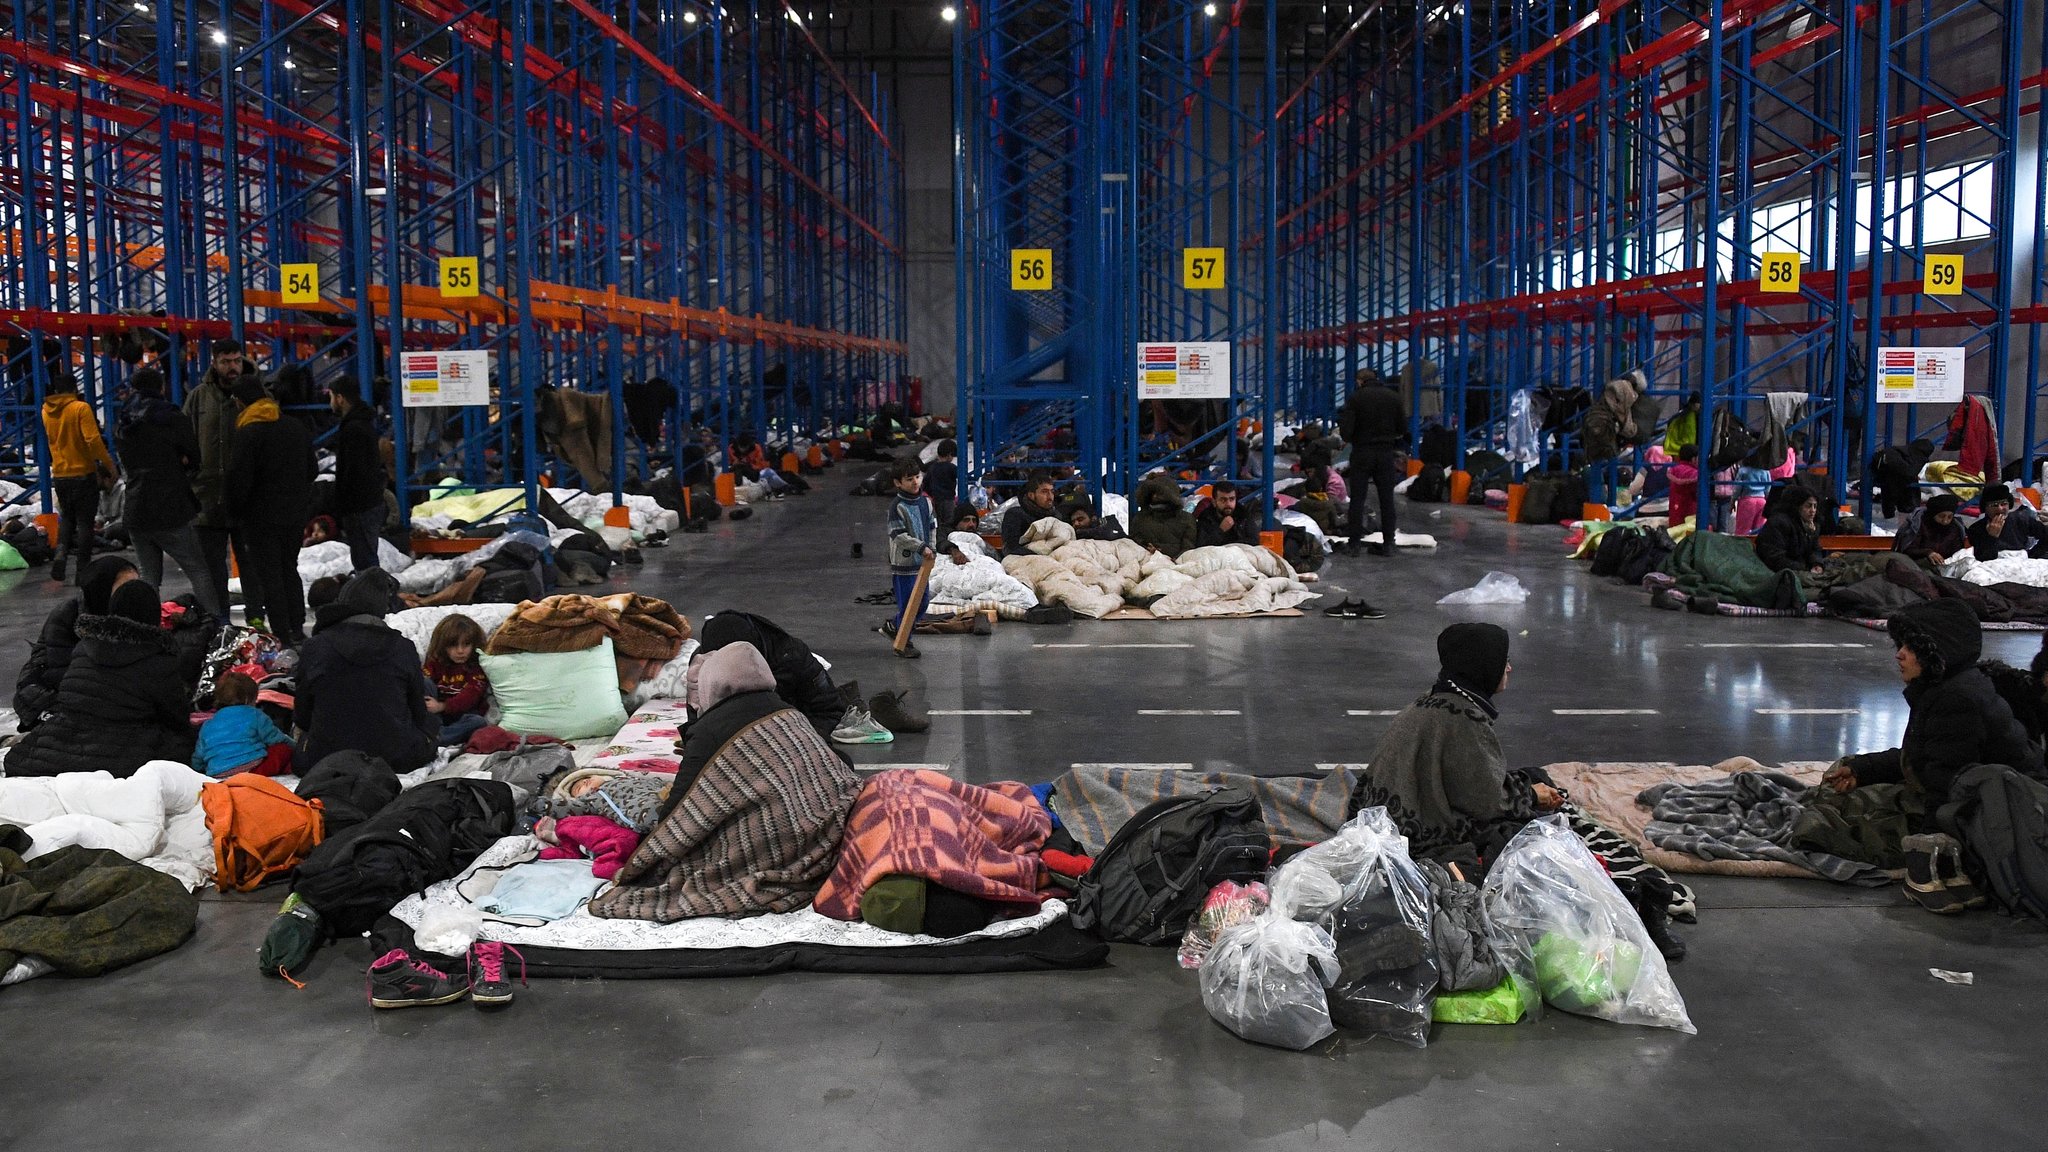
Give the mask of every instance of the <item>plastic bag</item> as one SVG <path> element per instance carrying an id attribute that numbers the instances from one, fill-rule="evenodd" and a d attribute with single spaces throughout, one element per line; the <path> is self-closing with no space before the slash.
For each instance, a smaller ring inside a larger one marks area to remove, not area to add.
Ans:
<path id="1" fill-rule="evenodd" d="M 1268 911 L 1250 922 L 1227 929 L 1218 938 L 1199 970 L 1203 1004 L 1212 1017 L 1245 1040 L 1295 1050 L 1307 1048 L 1334 1033 L 1325 990 L 1338 977 L 1339 967 L 1332 938 L 1320 927 Z"/>
<path id="2" fill-rule="evenodd" d="M 1317 922 L 1334 940 L 1340 973 L 1328 996 L 1330 1017 L 1337 1026 L 1369 1035 L 1382 1035 L 1416 1047 L 1425 1046 L 1431 1017 L 1431 999 L 1437 983 L 1437 961 L 1431 934 L 1433 907 L 1426 881 L 1408 856 L 1406 841 L 1382 807 L 1362 810 L 1332 837 L 1290 859 L 1275 875 L 1272 885 L 1274 912 Z"/>
<path id="3" fill-rule="evenodd" d="M 1568 1011 L 1617 1022 L 1696 1032 L 1664 961 L 1649 940 L 1640 919 L 1598 861 L 1559 815 L 1527 823 L 1503 850 L 1482 886 L 1482 901 L 1494 946 L 1518 976 L 1534 983 L 1547 1003 Z"/>
<path id="4" fill-rule="evenodd" d="M 1433 1003 L 1433 1020 L 1440 1023 L 1510 1025 L 1540 1006 L 1540 996 L 1534 987 L 1510 974 L 1491 989 L 1439 994 Z"/>
<path id="5" fill-rule="evenodd" d="M 1185 969 L 1199 968 L 1223 931 L 1252 920 L 1265 911 L 1271 899 L 1265 884 L 1256 881 L 1244 884 L 1226 880 L 1211 889 L 1197 913 L 1192 917 L 1177 954 L 1178 964 Z"/>
<path id="6" fill-rule="evenodd" d="M 1488 572 L 1475 587 L 1447 594 L 1436 602 L 1440 605 L 1522 604 L 1527 600 L 1529 592 L 1514 576 L 1499 572 Z"/>
<path id="7" fill-rule="evenodd" d="M 0 541 L 0 571 L 8 571 L 25 570 L 30 566 L 12 544 Z"/>

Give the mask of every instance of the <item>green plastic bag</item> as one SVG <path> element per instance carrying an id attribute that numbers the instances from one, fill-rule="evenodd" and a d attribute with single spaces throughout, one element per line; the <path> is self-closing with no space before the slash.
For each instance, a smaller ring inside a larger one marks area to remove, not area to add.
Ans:
<path id="1" fill-rule="evenodd" d="M 1439 993 L 1435 999 L 1432 1019 L 1438 1023 L 1467 1024 L 1513 1024 L 1532 1011 L 1540 1002 L 1535 991 L 1511 975 L 1493 988 L 1455 993 Z"/>
<path id="2" fill-rule="evenodd" d="M 1624 1000 L 1641 970 L 1642 954 L 1631 942 L 1615 939 L 1610 952 L 1596 952 L 1579 939 L 1552 931 L 1541 936 L 1534 949 L 1535 972 L 1545 1000 L 1568 1011 L 1599 1015 L 1601 1007 Z"/>
<path id="3" fill-rule="evenodd" d="M 13 571 L 26 570 L 29 566 L 16 549 L 10 544 L 0 540 L 0 571 Z"/>

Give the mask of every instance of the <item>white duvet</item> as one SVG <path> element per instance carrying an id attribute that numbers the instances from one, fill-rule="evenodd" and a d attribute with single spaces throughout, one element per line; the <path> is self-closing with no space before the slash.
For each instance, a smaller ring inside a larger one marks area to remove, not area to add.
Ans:
<path id="1" fill-rule="evenodd" d="M 214 874 L 214 846 L 198 798 L 208 778 L 184 765 L 162 760 L 145 763 L 130 777 L 118 780 L 106 772 L 68 773 L 53 777 L 0 778 L 0 824 L 18 825 L 32 837 L 29 860 L 66 846 L 111 850 L 177 879 L 192 891 L 209 882 Z"/>
<path id="2" fill-rule="evenodd" d="M 2048 560 L 2029 559 L 2023 552 L 2005 552 L 1992 561 L 1977 561 L 1973 554 L 1965 553 L 1943 566 L 1944 574 L 1972 584 L 1986 586 L 2001 583 L 2014 583 L 2040 588 L 2048 588 Z"/>
<path id="3" fill-rule="evenodd" d="M 1162 619 L 1226 616 L 1289 609 L 1316 598 L 1284 560 L 1263 548 L 1239 544 L 1188 550 L 1177 562 L 1129 540 L 1107 541 L 1071 540 L 1071 530 L 1056 521 L 1040 521 L 1025 538 L 1035 554 L 1044 547 L 1050 553 L 1011 557 L 1003 561 L 1004 570 L 1030 587 L 1042 602 L 1065 605 L 1078 614 L 1099 619 L 1132 600 L 1162 598 L 1150 606 L 1153 615 Z"/>

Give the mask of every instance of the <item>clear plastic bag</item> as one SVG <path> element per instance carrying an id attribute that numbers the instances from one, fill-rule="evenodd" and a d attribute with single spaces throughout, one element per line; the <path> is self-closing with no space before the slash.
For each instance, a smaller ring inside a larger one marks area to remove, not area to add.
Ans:
<path id="1" fill-rule="evenodd" d="M 1432 938 L 1433 906 L 1426 881 L 1407 853 L 1407 842 L 1382 807 L 1363 810 L 1329 839 L 1291 858 L 1275 875 L 1271 884 L 1274 913 L 1316 922 L 1334 941 L 1340 972 L 1328 995 L 1330 1017 L 1337 1026 L 1370 1036 L 1384 1036 L 1418 1048 L 1426 1044 L 1437 977 L 1437 961 Z"/>
<path id="2" fill-rule="evenodd" d="M 1539 988 L 1545 1001 L 1564 1010 L 1616 1022 L 1696 1032 L 1662 957 L 1650 941 L 1639 918 L 1598 861 L 1560 815 L 1530 822 L 1511 840 L 1493 866 L 1482 889 L 1482 902 L 1495 948 L 1519 976 Z"/>
<path id="3" fill-rule="evenodd" d="M 1250 922 L 1223 931 L 1199 969 L 1203 1005 L 1212 1017 L 1245 1040 L 1295 1050 L 1305 1049 L 1334 1033 L 1325 990 L 1338 977 L 1339 966 L 1331 936 L 1315 924 L 1297 921 L 1269 910 Z"/>
<path id="4" fill-rule="evenodd" d="M 1205 898 L 1201 907 L 1191 919 L 1177 953 L 1178 964 L 1185 969 L 1199 969 L 1215 942 L 1225 930 L 1253 920 L 1269 907 L 1270 896 L 1265 884 L 1256 881 L 1244 884 L 1226 880 L 1216 885 Z"/>
<path id="5" fill-rule="evenodd" d="M 1500 572 L 1488 572 L 1475 587 L 1451 593 L 1438 600 L 1436 604 L 1447 606 L 1469 605 L 1520 604 L 1527 600 L 1529 592 L 1514 576 Z"/>

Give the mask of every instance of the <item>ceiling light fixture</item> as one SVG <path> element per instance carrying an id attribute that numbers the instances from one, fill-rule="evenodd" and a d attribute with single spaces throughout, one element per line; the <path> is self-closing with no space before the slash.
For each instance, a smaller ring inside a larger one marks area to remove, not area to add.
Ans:
<path id="1" fill-rule="evenodd" d="M 228 36 L 224 31 L 216 29 L 212 31 L 211 36 L 212 42 L 217 45 L 224 45 L 228 43 Z"/>
<path id="2" fill-rule="evenodd" d="M 1205 16 L 1213 19 L 1217 14 L 1217 6 L 1213 3 L 1205 4 L 1203 11 Z"/>
<path id="3" fill-rule="evenodd" d="M 697 22 L 698 18 L 694 10 L 685 10 L 683 16 L 683 20 L 687 23 L 693 24 Z"/>
<path id="4" fill-rule="evenodd" d="M 943 21 L 950 24 L 955 22 L 957 18 L 957 10 L 952 5 L 948 5 L 942 8 L 940 15 Z"/>

